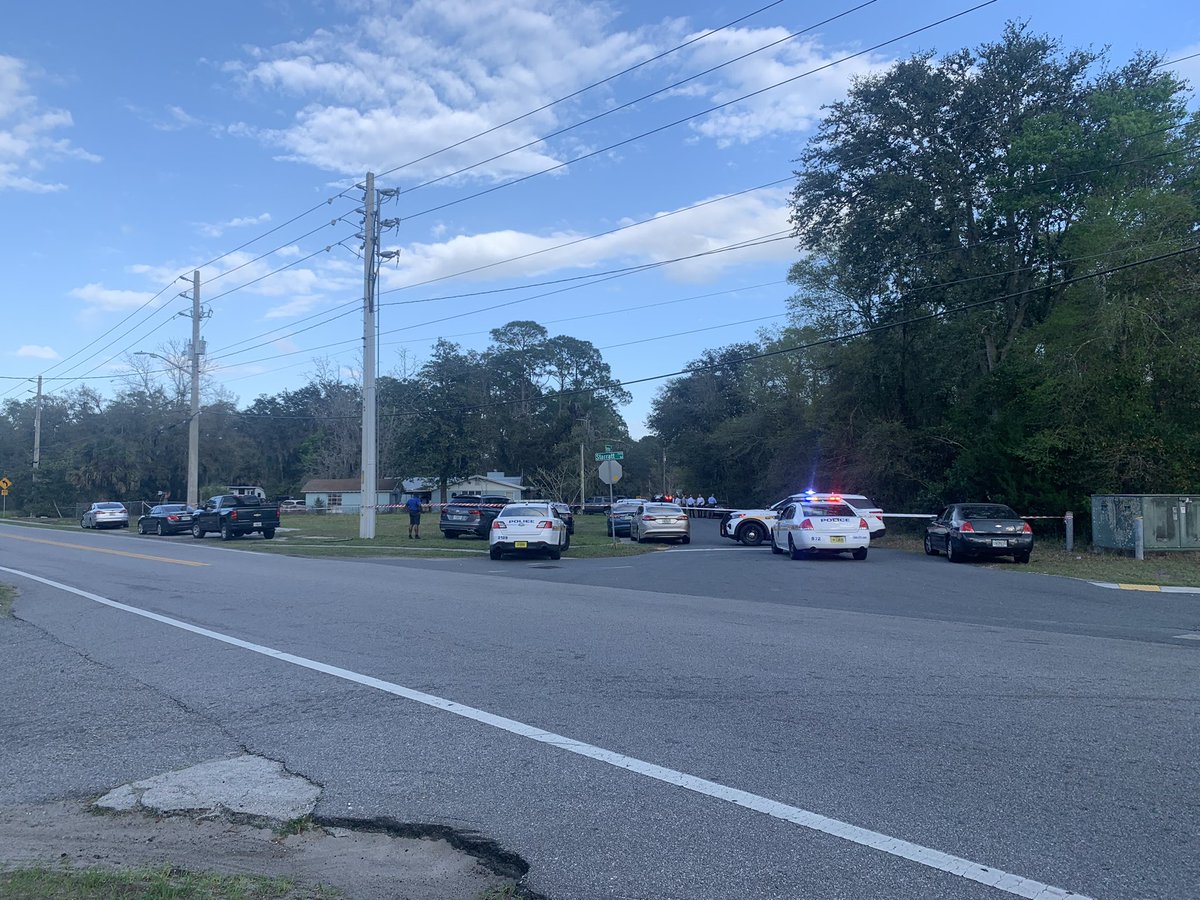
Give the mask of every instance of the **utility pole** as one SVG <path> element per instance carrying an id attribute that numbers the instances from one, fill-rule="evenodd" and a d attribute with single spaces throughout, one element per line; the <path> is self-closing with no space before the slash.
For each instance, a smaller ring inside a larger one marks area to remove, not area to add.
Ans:
<path id="1" fill-rule="evenodd" d="M 36 482 L 40 463 L 41 421 L 42 417 L 43 377 L 39 375 L 37 379 L 37 386 L 34 425 L 34 438 L 32 468 L 32 480 Z"/>
<path id="2" fill-rule="evenodd" d="M 189 435 L 187 474 L 187 504 L 193 508 L 199 505 L 199 427 L 200 405 L 199 395 L 200 383 L 200 357 L 204 349 L 200 338 L 202 314 L 200 303 L 200 278 L 198 270 L 194 270 L 192 278 L 192 333 L 190 349 L 190 402 Z"/>
<path id="3" fill-rule="evenodd" d="M 585 467 L 584 442 L 581 440 L 580 447 L 580 505 L 581 511 L 586 504 L 585 491 Z"/>
<path id="4" fill-rule="evenodd" d="M 377 295 L 378 260 L 398 257 L 399 251 L 379 251 L 380 230 L 398 227 L 399 219 L 381 219 L 382 200 L 397 197 L 400 189 L 375 189 L 374 173 L 368 172 L 365 179 L 363 208 L 364 224 L 362 233 L 364 266 L 362 428 L 360 539 L 375 539 L 376 523 L 378 481 L 377 396 L 377 360 L 378 356 Z"/>
<path id="5" fill-rule="evenodd" d="M 360 519 L 360 539 L 375 539 L 377 490 L 376 381 L 375 294 L 376 248 L 376 199 L 373 173 L 367 172 L 364 195 L 364 294 L 363 317 L 363 380 L 361 494 Z"/>

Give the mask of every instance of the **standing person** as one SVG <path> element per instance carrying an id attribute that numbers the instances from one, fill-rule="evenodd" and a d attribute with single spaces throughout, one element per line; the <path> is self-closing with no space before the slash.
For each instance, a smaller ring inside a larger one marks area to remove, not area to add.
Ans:
<path id="1" fill-rule="evenodd" d="M 423 507 L 421 499 L 417 496 L 413 495 L 406 501 L 405 506 L 409 513 L 410 522 L 409 527 L 409 539 L 420 539 L 419 533 L 422 509 Z"/>
<path id="2" fill-rule="evenodd" d="M 714 494 L 710 494 L 707 501 L 708 506 L 710 510 L 710 517 L 716 517 L 715 510 L 718 504 L 717 499 Z"/>

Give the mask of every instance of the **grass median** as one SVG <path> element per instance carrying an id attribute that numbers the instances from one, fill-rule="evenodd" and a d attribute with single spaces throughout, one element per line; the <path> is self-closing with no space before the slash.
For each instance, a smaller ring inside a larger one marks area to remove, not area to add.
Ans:
<path id="1" fill-rule="evenodd" d="M 1049 538 L 1036 542 L 1029 565 L 1016 564 L 1010 558 L 970 563 L 1015 571 L 1055 575 L 1100 582 L 1163 586 L 1200 586 L 1200 552 L 1183 551 L 1172 553 L 1146 554 L 1146 559 L 1139 561 L 1130 556 L 1110 551 L 1095 551 L 1090 548 L 1077 546 L 1072 552 L 1067 552 L 1061 541 Z M 923 532 L 890 532 L 873 545 L 883 549 L 888 548 L 923 554 Z"/>
<path id="2" fill-rule="evenodd" d="M 40 900 L 54 897 L 103 900 L 110 898 L 206 898 L 210 900 L 261 900 L 272 898 L 291 900 L 342 897 L 341 893 L 326 887 L 301 885 L 288 879 L 248 875 L 229 875 L 189 871 L 169 866 L 125 870 L 52 868 L 36 866 L 0 872 L 0 895 L 11 900 Z"/>
<path id="3" fill-rule="evenodd" d="M 465 535 L 455 539 L 446 539 L 438 528 L 438 517 L 430 513 L 423 516 L 420 540 L 408 539 L 408 514 L 381 514 L 376 517 L 376 539 L 370 540 L 359 539 L 359 516 L 352 514 L 285 514 L 281 527 L 272 541 L 251 537 L 235 540 L 232 545 L 242 549 L 289 555 L 354 558 L 373 554 L 422 558 L 484 557 L 488 552 L 487 539 Z M 590 558 L 638 555 L 662 549 L 669 545 L 639 545 L 620 537 L 616 543 L 607 535 L 605 516 L 580 516 L 575 519 L 575 532 L 565 556 L 571 558 Z M 215 534 L 205 540 L 219 539 Z"/>

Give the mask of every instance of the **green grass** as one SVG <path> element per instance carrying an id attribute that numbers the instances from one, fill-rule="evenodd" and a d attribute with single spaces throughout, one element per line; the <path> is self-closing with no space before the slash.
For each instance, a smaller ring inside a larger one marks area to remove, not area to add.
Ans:
<path id="1" fill-rule="evenodd" d="M 409 540 L 408 535 L 408 516 L 404 514 L 379 515 L 376 519 L 376 539 L 364 541 L 358 537 L 359 516 L 351 514 L 285 514 L 281 529 L 272 541 L 249 537 L 233 543 L 240 548 L 264 552 L 321 557 L 359 557 L 372 554 L 427 558 L 484 557 L 488 551 L 487 539 L 470 536 L 448 539 L 441 535 L 436 514 L 427 514 L 423 517 L 420 540 Z M 639 545 L 622 538 L 615 545 L 606 532 L 605 516 L 576 516 L 576 527 L 567 556 L 577 558 L 629 556 L 652 552 L 667 545 Z M 210 535 L 206 540 L 220 539 Z"/>
<path id="2" fill-rule="evenodd" d="M 15 587 L 4 584 L 0 584 L 0 618 L 5 618 L 11 616 L 13 602 L 16 595 L 16 591 Z"/>
<path id="3" fill-rule="evenodd" d="M 1037 542 L 1029 565 L 1017 565 L 1007 558 L 982 564 L 1007 570 L 1064 576 L 1093 581 L 1166 586 L 1200 586 L 1200 552 L 1187 552 L 1148 554 L 1141 562 L 1130 556 L 1078 546 L 1069 554 L 1061 542 L 1048 539 Z M 922 536 L 914 533 L 889 534 L 872 545 L 923 554 Z"/>
<path id="4" fill-rule="evenodd" d="M 288 900 L 305 900 L 341 896 L 325 886 L 302 886 L 287 879 L 262 876 L 228 875 L 189 871 L 170 866 L 121 870 L 52 868 L 39 866 L 0 871 L 0 896 L 8 900 L 48 900 L 54 898 L 77 900 L 108 900 L 112 898 L 143 898 L 147 900 L 165 900 L 172 897 L 193 900 L 268 900 L 273 897 Z"/>

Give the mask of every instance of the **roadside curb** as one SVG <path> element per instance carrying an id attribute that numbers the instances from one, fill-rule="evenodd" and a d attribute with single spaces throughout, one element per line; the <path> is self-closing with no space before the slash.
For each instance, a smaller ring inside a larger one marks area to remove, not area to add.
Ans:
<path id="1" fill-rule="evenodd" d="M 1174 586 L 1166 586 L 1139 584 L 1100 582 L 1090 581 L 1089 583 L 1096 587 L 1119 590 L 1164 593 L 1200 595 L 1200 587 Z"/>

